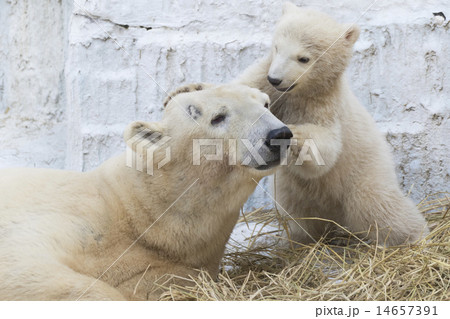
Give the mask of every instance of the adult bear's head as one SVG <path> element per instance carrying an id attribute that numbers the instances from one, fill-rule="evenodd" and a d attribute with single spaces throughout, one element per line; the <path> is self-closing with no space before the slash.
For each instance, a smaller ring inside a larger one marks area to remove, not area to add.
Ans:
<path id="1" fill-rule="evenodd" d="M 191 166 L 190 170 L 202 172 L 208 168 L 215 170 L 219 165 L 224 172 L 237 169 L 254 176 L 264 176 L 273 172 L 273 168 L 285 159 L 287 147 L 292 134 L 288 128 L 267 109 L 270 101 L 267 95 L 258 90 L 241 85 L 220 85 L 192 91 L 188 89 L 182 90 L 168 101 L 162 121 L 157 123 L 135 122 L 130 125 L 124 135 L 130 150 L 135 153 L 137 159 L 143 162 L 142 169 L 149 163 L 161 169 L 167 168 L 172 164 L 184 166 Z M 164 161 L 164 166 L 157 165 Z M 157 157 L 149 160 L 149 156 Z M 199 166 L 201 170 L 194 169 Z"/>

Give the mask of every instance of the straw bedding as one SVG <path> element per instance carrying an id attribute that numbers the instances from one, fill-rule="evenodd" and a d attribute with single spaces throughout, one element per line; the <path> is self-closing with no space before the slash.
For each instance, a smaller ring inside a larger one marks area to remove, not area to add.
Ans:
<path id="1" fill-rule="evenodd" d="M 246 240 L 246 244 L 231 242 L 224 257 L 219 277 L 214 280 L 205 272 L 201 272 L 199 276 L 191 279 L 193 285 L 189 288 L 172 285 L 162 296 L 160 300 L 349 300 L 450 300 L 450 193 L 439 193 L 426 197 L 417 207 L 426 216 L 431 232 L 427 238 L 413 245 L 409 245 L 384 248 L 373 243 L 367 243 L 348 233 L 341 237 L 333 240 L 321 241 L 316 244 L 294 248 L 281 248 L 280 241 L 284 221 L 275 210 L 265 212 L 258 210 L 244 215 L 238 223 L 245 223 L 256 231 Z"/>

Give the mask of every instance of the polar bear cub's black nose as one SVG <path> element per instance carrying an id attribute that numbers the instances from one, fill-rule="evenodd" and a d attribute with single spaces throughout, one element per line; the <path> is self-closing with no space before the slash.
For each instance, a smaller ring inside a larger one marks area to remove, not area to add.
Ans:
<path id="1" fill-rule="evenodd" d="M 270 77 L 269 75 L 267 78 L 270 84 L 272 84 L 274 86 L 278 86 L 282 81 L 282 80 Z"/>
<path id="2" fill-rule="evenodd" d="M 293 135 L 290 129 L 286 126 L 283 127 L 278 129 L 272 130 L 267 135 L 265 143 L 268 148 L 273 152 L 279 152 L 280 150 L 280 144 L 288 144 L 288 140 L 293 137 Z M 271 140 L 287 140 L 283 143 L 271 142 L 273 141 Z"/>

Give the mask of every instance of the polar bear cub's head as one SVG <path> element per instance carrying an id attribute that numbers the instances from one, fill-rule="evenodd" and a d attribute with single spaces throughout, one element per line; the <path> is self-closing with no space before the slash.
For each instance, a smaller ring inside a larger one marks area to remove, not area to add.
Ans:
<path id="1" fill-rule="evenodd" d="M 269 97 L 260 91 L 246 86 L 230 84 L 209 87 L 198 91 L 181 92 L 172 98 L 166 106 L 162 121 L 154 123 L 138 122 L 132 123 L 125 132 L 125 139 L 129 147 L 134 147 L 135 152 L 141 152 L 135 146 L 136 136 L 141 139 L 149 139 L 146 149 L 151 145 L 159 145 L 163 150 L 170 146 L 170 160 L 172 164 L 180 165 L 180 160 L 185 164 L 194 166 L 215 165 L 228 166 L 224 171 L 229 171 L 234 168 L 252 172 L 252 174 L 266 175 L 283 160 L 292 134 L 284 124 L 268 111 Z M 155 156 L 167 157 L 166 152 Z M 155 164 L 162 159 L 155 159 Z M 146 154 L 137 154 L 142 157 Z"/>
<path id="2" fill-rule="evenodd" d="M 338 23 L 326 14 L 309 9 L 298 7 L 289 2 L 284 4 L 282 16 L 276 27 L 272 43 L 271 54 L 271 63 L 268 75 L 268 80 L 278 91 L 292 91 L 301 90 L 315 94 L 330 87 L 338 76 L 343 73 L 351 57 L 353 45 L 359 36 L 359 28 L 355 25 L 347 25 Z"/>

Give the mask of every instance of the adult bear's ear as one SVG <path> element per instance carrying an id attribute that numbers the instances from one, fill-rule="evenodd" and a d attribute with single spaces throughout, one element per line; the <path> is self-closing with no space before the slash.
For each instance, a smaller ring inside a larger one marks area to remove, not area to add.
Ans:
<path id="1" fill-rule="evenodd" d="M 144 122 L 139 121 L 129 124 L 125 130 L 124 135 L 124 139 L 128 147 L 133 147 L 137 143 L 144 140 L 155 143 L 159 141 L 164 135 L 164 130 L 162 124 L 157 122 Z"/>
<path id="2" fill-rule="evenodd" d="M 283 5 L 282 10 L 282 14 L 284 15 L 298 9 L 298 7 L 294 4 L 290 2 L 285 2 Z"/>
<path id="3" fill-rule="evenodd" d="M 359 37 L 360 33 L 360 29 L 357 25 L 353 24 L 346 24 L 345 26 L 344 24 L 345 31 L 346 30 L 343 36 L 344 39 L 347 44 L 351 46 L 356 42 Z"/>

